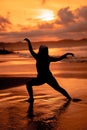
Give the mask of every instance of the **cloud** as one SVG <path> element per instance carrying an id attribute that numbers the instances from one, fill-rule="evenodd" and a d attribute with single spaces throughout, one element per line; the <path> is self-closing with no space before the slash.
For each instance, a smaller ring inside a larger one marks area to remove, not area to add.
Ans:
<path id="1" fill-rule="evenodd" d="M 8 18 L 6 18 L 0 15 L 0 31 L 6 31 L 7 29 L 11 24 L 11 23 Z"/>
<path id="2" fill-rule="evenodd" d="M 60 30 L 54 29 L 55 30 L 47 29 L 49 30 L 44 30 L 38 29 L 40 30 L 35 30 L 23 32 L 12 32 L 0 33 L 0 38 L 2 42 L 4 38 L 4 42 L 6 38 L 6 42 L 13 41 L 11 42 L 19 41 L 23 41 L 24 38 L 27 37 L 31 39 L 33 41 L 37 41 L 46 40 L 44 41 L 49 40 L 54 40 L 65 39 L 74 38 L 72 39 L 78 38 L 78 34 L 76 33 L 70 33 L 69 31 L 58 29 Z M 80 32 L 79 36 L 83 36 Z"/>
<path id="3" fill-rule="evenodd" d="M 33 41 L 40 41 L 44 39 L 46 42 L 46 40 L 50 40 L 50 39 L 58 37 L 58 34 L 60 36 L 62 32 L 63 31 L 56 30 L 52 30 L 52 31 L 49 29 L 45 30 L 44 28 L 44 30 L 40 29 L 36 29 L 36 30 L 27 31 L 21 32 L 23 31 L 19 32 L 14 31 L 16 32 L 0 32 L 0 39 L 2 42 L 4 38 L 4 41 L 6 38 L 6 42 L 13 41 L 11 42 L 20 41 L 24 41 L 22 40 L 26 37 L 28 37 Z"/>
<path id="4" fill-rule="evenodd" d="M 53 23 L 49 23 L 48 22 L 41 24 L 42 23 L 38 24 L 38 26 L 41 30 L 42 29 L 52 29 L 54 27 Z"/>
<path id="5" fill-rule="evenodd" d="M 33 30 L 31 31 L 25 31 L 21 32 L 23 31 L 19 32 L 15 31 L 16 32 L 0 32 L 0 40 L 3 41 L 3 39 L 7 39 L 5 40 L 8 41 L 9 42 L 10 41 L 14 41 L 12 42 L 17 41 L 21 41 L 26 37 L 30 37 L 31 39 L 34 38 L 32 39 L 38 38 L 39 39 L 39 37 L 46 36 L 46 32 L 41 30 Z M 40 40 L 38 40 L 38 41 L 39 41 Z"/>
<path id="6" fill-rule="evenodd" d="M 81 18 L 85 20 L 87 20 L 87 6 L 83 6 L 80 8 L 76 9 L 76 12 L 79 18 Z"/>
<path id="7" fill-rule="evenodd" d="M 65 30 L 69 32 L 78 32 L 76 33 L 81 32 L 86 32 L 87 34 L 87 22 L 85 21 L 78 21 L 77 23 L 70 25 L 68 27 L 67 26 Z"/>
<path id="8" fill-rule="evenodd" d="M 81 32 L 79 33 L 83 32 L 81 33 L 86 32 L 87 34 L 87 6 L 82 6 L 84 7 L 81 7 L 75 10 L 71 11 L 70 12 L 69 7 L 63 8 L 58 11 L 59 20 L 58 18 L 55 22 L 55 24 L 60 25 L 61 25 L 63 30 L 66 32 L 71 32 L 75 33 L 76 32 Z"/>
<path id="9" fill-rule="evenodd" d="M 37 26 L 33 27 L 33 28 L 28 25 L 18 25 L 19 31 L 19 32 L 16 31 L 12 32 L 8 32 L 4 31 L 3 34 L 0 30 L 0 40 L 7 39 L 9 41 L 22 41 L 25 37 L 29 37 L 32 41 L 36 41 L 34 40 L 40 41 L 45 39 L 46 41 L 47 39 L 49 40 L 53 38 L 54 40 L 63 39 L 74 39 L 87 37 L 87 6 L 83 6 L 83 7 L 78 8 L 72 11 L 69 7 L 63 8 L 60 9 L 57 13 L 57 19 L 53 22 L 52 23 L 48 22 L 37 22 Z M 1 23 L 5 23 L 4 28 L 3 26 L 2 30 L 6 30 L 6 27 L 12 23 L 7 19 L 0 16 L 0 21 Z"/>
<path id="10" fill-rule="evenodd" d="M 58 11 L 57 16 L 58 16 L 60 20 L 56 20 L 56 24 L 68 24 L 74 22 L 74 18 L 75 18 L 72 12 L 72 11 L 69 10 L 69 7 L 65 7 L 67 8 L 63 8 Z"/>

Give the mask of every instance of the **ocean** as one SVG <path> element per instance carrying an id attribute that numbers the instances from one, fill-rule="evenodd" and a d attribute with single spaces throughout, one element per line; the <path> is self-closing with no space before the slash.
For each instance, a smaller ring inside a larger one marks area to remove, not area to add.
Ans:
<path id="1" fill-rule="evenodd" d="M 54 56 L 60 56 L 64 54 L 65 53 L 70 52 L 74 54 L 76 56 L 72 58 L 71 57 L 68 59 L 68 62 L 71 62 L 69 61 L 74 62 L 87 62 L 87 46 L 77 46 L 75 47 L 69 47 L 55 48 L 49 48 L 49 55 Z M 27 50 L 22 50 L 20 51 L 16 51 L 16 52 L 19 56 L 27 58 L 25 57 L 31 57 L 31 55 L 29 51 Z M 38 50 L 38 49 L 36 49 L 35 51 L 37 54 Z M 63 61 L 67 61 L 67 60 L 63 60 Z"/>

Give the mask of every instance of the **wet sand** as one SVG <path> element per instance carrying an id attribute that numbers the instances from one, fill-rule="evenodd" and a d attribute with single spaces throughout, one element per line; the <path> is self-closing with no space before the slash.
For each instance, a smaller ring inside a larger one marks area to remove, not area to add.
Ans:
<path id="1" fill-rule="evenodd" d="M 7 89 L 0 90 L 0 129 L 3 130 L 7 130 L 11 129 L 18 130 L 24 129 L 22 130 L 30 130 L 28 129 L 35 130 L 39 130 L 37 129 L 44 130 L 50 130 L 48 129 L 57 130 L 68 130 L 66 129 L 73 130 L 86 130 L 87 126 L 87 91 L 83 85 L 82 85 L 84 81 L 84 85 L 85 87 L 86 80 L 80 80 L 80 86 L 72 85 L 69 87 L 70 84 L 72 84 L 73 79 L 68 79 L 69 84 L 68 86 L 64 85 L 65 89 L 70 93 L 73 98 L 77 98 L 82 100 L 78 102 L 72 102 L 74 101 L 69 102 L 59 93 L 58 93 L 47 85 L 45 84 L 40 87 L 34 87 L 34 95 L 35 99 L 34 103 L 30 103 L 26 102 L 26 100 L 28 97 L 28 96 L 25 85 L 18 86 Z M 62 85 L 66 83 L 66 80 L 64 79 L 59 79 L 59 81 L 63 80 L 63 81 Z M 76 81 L 76 85 L 78 81 L 79 80 L 73 80 Z"/>
<path id="2" fill-rule="evenodd" d="M 1 62 L 0 67 L 0 130 L 52 130 L 86 130 L 87 128 L 87 87 L 86 89 L 87 83 L 87 63 L 67 63 L 51 64 L 51 69 L 55 77 L 61 86 L 67 90 L 72 97 L 73 98 L 81 99 L 81 101 L 77 102 L 68 102 L 64 96 L 54 90 L 49 86 L 46 84 L 43 85 L 38 87 L 33 87 L 34 91 L 34 96 L 35 100 L 34 103 L 30 103 L 26 102 L 27 97 L 28 99 L 28 94 L 26 90 L 26 86 L 25 83 L 33 77 L 36 76 L 35 64 L 31 58 L 31 63 L 27 58 L 25 59 L 17 59 L 18 57 L 15 59 L 15 55 L 14 58 L 17 62 L 12 62 L 11 56 L 6 62 L 3 58 L 5 62 Z"/>

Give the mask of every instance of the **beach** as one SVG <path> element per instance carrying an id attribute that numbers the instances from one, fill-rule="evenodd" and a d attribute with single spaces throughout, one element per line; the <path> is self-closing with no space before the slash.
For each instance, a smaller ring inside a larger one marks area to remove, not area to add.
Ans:
<path id="1" fill-rule="evenodd" d="M 73 98 L 79 99 L 78 102 L 68 101 L 63 95 L 58 92 L 57 92 L 52 88 L 46 84 L 44 84 L 40 86 L 33 86 L 35 102 L 31 103 L 26 102 L 27 97 L 28 99 L 28 94 L 26 88 L 26 82 L 30 80 L 37 75 L 37 73 L 35 65 L 35 60 L 29 56 L 29 57 L 23 54 L 25 53 L 18 53 L 6 55 L 0 55 L 0 130 L 53 130 L 86 130 L 87 128 L 87 87 L 86 89 L 87 83 L 87 62 L 86 58 L 81 54 L 85 53 L 80 52 L 82 57 L 75 57 L 74 59 L 70 57 L 62 62 L 55 63 L 51 63 L 50 68 L 53 74 L 58 82 L 71 96 Z M 55 54 L 52 50 L 51 48 L 51 54 Z M 60 49 L 60 54 L 62 54 L 62 52 Z M 77 56 L 79 55 L 76 52 Z M 62 51 L 65 52 L 65 50 Z"/>

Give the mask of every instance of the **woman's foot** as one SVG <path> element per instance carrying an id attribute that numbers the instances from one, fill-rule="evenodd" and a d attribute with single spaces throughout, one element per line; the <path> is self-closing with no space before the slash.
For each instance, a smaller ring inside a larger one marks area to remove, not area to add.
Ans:
<path id="1" fill-rule="evenodd" d="M 73 99 L 70 97 L 66 99 L 69 99 L 67 100 L 71 101 Z"/>
<path id="2" fill-rule="evenodd" d="M 82 101 L 81 99 L 77 98 L 73 98 L 72 100 L 73 102 L 77 102 Z"/>
<path id="3" fill-rule="evenodd" d="M 34 102 L 34 98 L 30 98 L 25 101 L 29 102 Z"/>

